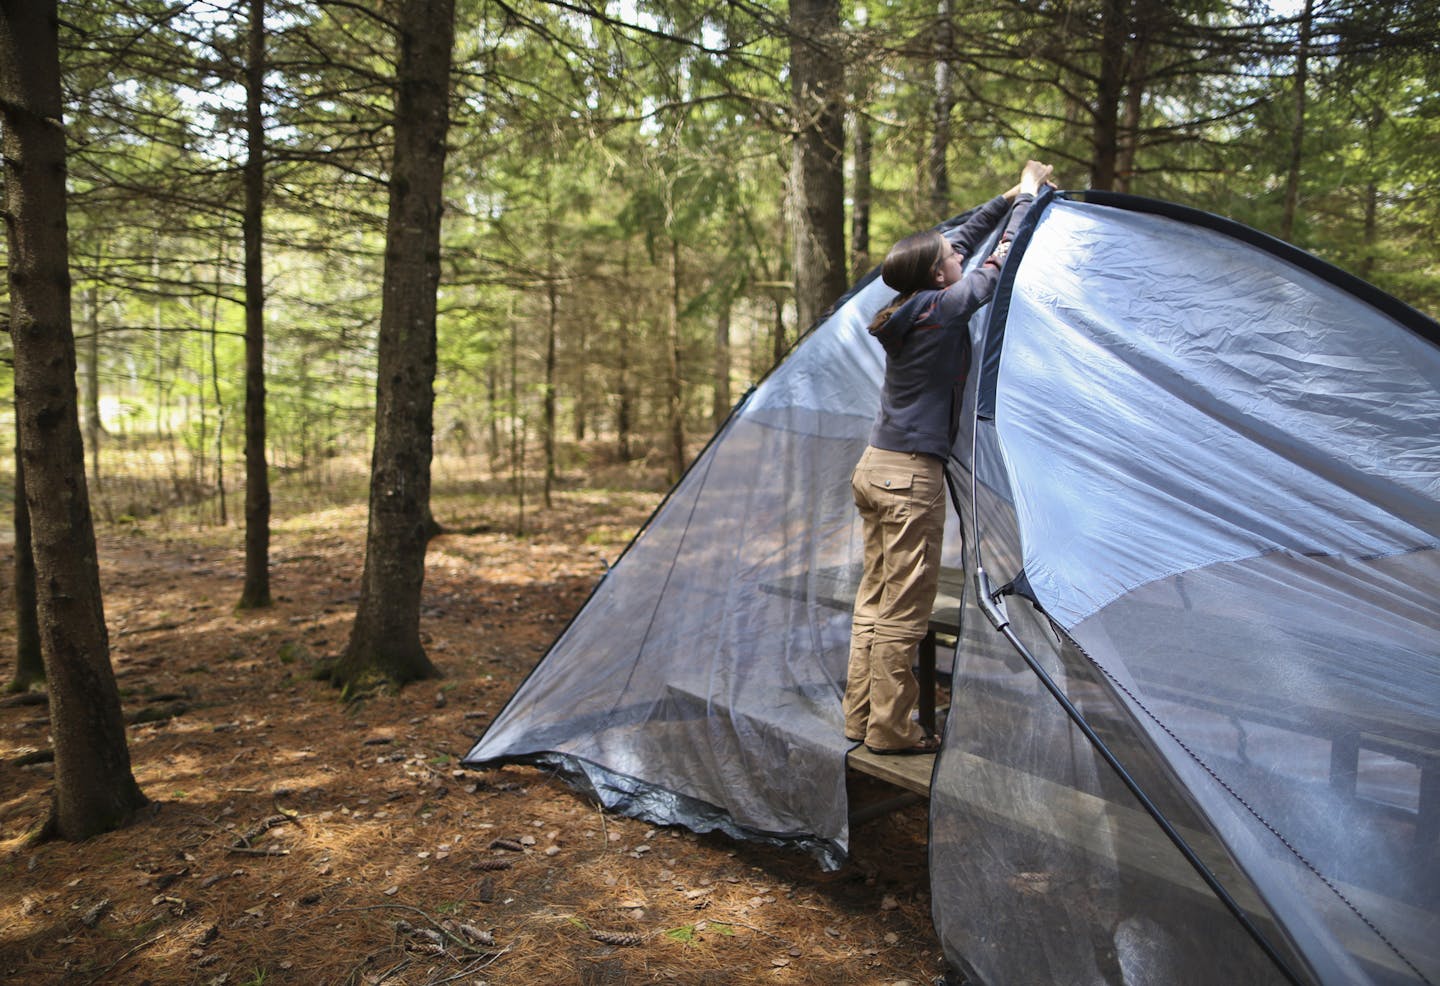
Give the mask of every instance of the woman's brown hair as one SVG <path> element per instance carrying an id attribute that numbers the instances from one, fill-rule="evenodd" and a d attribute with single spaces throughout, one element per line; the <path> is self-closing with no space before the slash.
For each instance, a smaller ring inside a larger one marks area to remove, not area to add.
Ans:
<path id="1" fill-rule="evenodd" d="M 885 284 L 900 293 L 898 298 L 879 312 L 869 325 L 869 333 L 876 334 L 892 314 L 918 291 L 934 286 L 934 274 L 945 255 L 946 241 L 940 233 L 932 230 L 913 234 L 897 242 L 888 253 L 881 267 L 881 275 Z"/>

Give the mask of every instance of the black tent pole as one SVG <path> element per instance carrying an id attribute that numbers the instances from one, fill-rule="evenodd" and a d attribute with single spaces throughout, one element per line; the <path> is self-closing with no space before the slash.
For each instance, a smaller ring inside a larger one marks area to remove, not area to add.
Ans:
<path id="1" fill-rule="evenodd" d="M 1156 804 L 1148 796 L 1107 745 L 1014 632 L 998 594 L 993 592 L 988 575 L 981 566 L 976 572 L 976 588 L 980 604 L 987 617 L 1008 640 L 1073 722 L 1221 902 L 1241 924 L 1248 934 L 1271 960 L 1287 981 L 1295 986 L 1306 986 L 1308 981 L 1300 977 L 1226 889 Z"/>
<path id="2" fill-rule="evenodd" d="M 1070 719 L 1219 900 L 1278 969 L 1286 981 L 1296 986 L 1309 986 L 1244 911 L 1162 811 L 1147 794 L 1012 629 L 1001 592 L 994 589 L 981 557 L 978 502 L 978 442 L 981 396 L 978 388 L 970 423 L 969 489 L 972 524 L 972 544 L 977 602 L 994 628 L 1003 634 Z M 1057 193 L 1045 191 L 1027 216 L 1004 263 L 1001 282 L 990 305 L 979 366 L 971 371 L 984 373 L 984 354 L 998 323 L 1003 324 L 1008 311 L 1008 292 L 1034 226 Z M 958 516 L 964 519 L 957 484 L 946 466 L 947 487 Z"/>
<path id="3" fill-rule="evenodd" d="M 978 530 L 969 532 L 974 537 L 975 583 L 978 604 L 996 630 L 1002 633 L 1076 726 L 1228 911 L 1232 914 L 1287 981 L 1295 986 L 1308 986 L 1309 981 L 1301 978 L 1247 914 L 1157 805 L 1149 797 L 1105 742 L 1016 634 L 1011 624 L 1000 592 L 994 589 L 981 561 Z M 973 443 L 970 463 L 972 524 L 978 525 L 978 511 L 976 507 L 976 467 Z M 948 467 L 946 471 L 947 486 L 957 513 L 962 516 L 956 488 Z"/>

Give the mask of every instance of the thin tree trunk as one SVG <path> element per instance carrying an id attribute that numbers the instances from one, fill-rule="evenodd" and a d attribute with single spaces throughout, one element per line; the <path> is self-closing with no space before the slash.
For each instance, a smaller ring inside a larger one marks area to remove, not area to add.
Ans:
<path id="1" fill-rule="evenodd" d="M 498 360 L 492 358 L 487 367 L 487 376 L 486 393 L 488 414 L 489 452 L 490 471 L 493 476 L 500 469 L 500 457 L 501 437 L 499 431 L 498 368 Z"/>
<path id="2" fill-rule="evenodd" d="M 159 238 L 158 232 L 152 245 L 151 271 L 152 280 L 155 285 L 155 297 L 152 307 L 153 330 L 152 334 L 153 378 L 156 394 L 153 409 L 153 429 L 155 437 L 159 439 L 167 429 L 169 385 L 164 363 L 164 322 L 159 294 L 160 290 Z"/>
<path id="3" fill-rule="evenodd" d="M 931 136 L 928 164 L 929 206 L 930 216 L 937 220 L 948 217 L 950 192 L 948 178 L 947 155 L 950 138 L 950 123 L 954 102 L 951 55 L 953 47 L 953 26 L 951 0 L 938 0 L 937 27 L 934 42 L 934 87 L 932 103 Z"/>
<path id="4" fill-rule="evenodd" d="M 209 328 L 209 348 L 210 380 L 217 411 L 217 422 L 214 440 L 215 470 L 215 479 L 218 501 L 218 525 L 228 526 L 227 494 L 224 469 L 224 436 L 226 421 L 226 412 L 220 385 L 220 375 L 218 355 L 218 321 L 225 255 L 222 239 L 221 255 L 217 261 L 215 292 Z"/>
<path id="5" fill-rule="evenodd" d="M 197 342 L 200 350 L 200 356 L 195 374 L 195 402 L 198 413 L 197 439 L 191 465 L 192 481 L 197 492 L 202 490 L 207 479 L 208 465 L 209 410 L 206 393 L 207 375 L 204 358 L 208 352 L 207 341 L 202 335 Z M 197 307 L 196 315 L 199 322 L 199 312 Z"/>
<path id="6" fill-rule="evenodd" d="M 48 690 L 55 773 L 52 811 L 40 834 L 78 841 L 122 825 L 147 801 L 133 778 L 119 696 L 110 662 L 78 409 L 68 261 L 66 158 L 58 52 L 58 14 L 55 0 L 2 0 L 0 10 L 0 132 L 3 136 L 4 208 L 7 229 L 16 408 L 25 497 L 29 513 L 36 574 L 36 605 Z"/>
<path id="7" fill-rule="evenodd" d="M 803 334 L 845 291 L 843 140 L 843 66 L 835 42 L 840 32 L 839 0 L 792 0 L 790 5 L 792 102 L 795 121 L 790 186 L 797 329 Z"/>
<path id="8" fill-rule="evenodd" d="M 518 324 L 513 312 L 510 319 L 510 372 L 509 376 L 510 430 L 510 463 L 512 483 L 512 491 L 516 498 L 517 510 L 516 536 L 525 536 L 525 439 L 522 414 L 519 398 L 518 373 Z"/>
<path id="9" fill-rule="evenodd" d="M 632 444 L 633 421 L 633 400 L 629 346 L 630 342 L 630 332 L 628 320 L 622 319 L 618 328 L 616 376 L 616 447 L 618 459 L 623 462 L 630 462 L 635 455 Z"/>
<path id="10" fill-rule="evenodd" d="M 683 473 L 686 465 L 683 401 L 683 373 L 680 324 L 680 289 L 679 244 L 673 236 L 668 236 L 670 268 L 670 288 L 667 315 L 668 362 L 667 369 L 667 407 L 671 449 L 670 480 L 675 483 Z"/>
<path id="11" fill-rule="evenodd" d="M 716 320 L 714 340 L 714 394 L 712 408 L 713 428 L 718 429 L 728 416 L 733 405 L 730 382 L 731 372 L 731 325 L 733 300 L 727 290 L 722 300 L 721 307 Z"/>
<path id="12" fill-rule="evenodd" d="M 245 575 L 239 607 L 243 609 L 262 608 L 271 605 L 268 559 L 271 500 L 268 480 L 266 399 L 263 258 L 264 143 L 263 92 L 266 59 L 264 30 L 265 0 L 250 0 L 249 46 L 247 72 L 247 159 L 244 170 L 244 207 L 243 226 L 245 285 L 245 455 L 246 477 L 245 516 Z"/>
<path id="13" fill-rule="evenodd" d="M 1115 182 L 1116 191 L 1127 192 L 1132 191 L 1143 120 L 1144 98 L 1148 80 L 1151 22 L 1155 14 L 1149 0 L 1135 0 L 1133 40 L 1126 74 L 1123 124 L 1119 136 Z"/>
<path id="14" fill-rule="evenodd" d="M 1123 67 L 1127 27 L 1125 23 L 1123 0 L 1103 0 L 1101 10 L 1101 31 L 1100 64 L 1093 108 L 1091 188 L 1112 191 L 1115 183 L 1118 151 L 1119 109 L 1123 88 Z"/>
<path id="15" fill-rule="evenodd" d="M 91 485 L 96 497 L 102 496 L 101 476 L 102 472 L 100 459 L 103 427 L 100 411 L 99 391 L 99 338 L 100 330 L 98 289 L 92 285 L 84 293 L 87 335 L 84 348 L 85 357 L 83 370 L 84 386 L 83 422 L 86 446 L 89 452 Z"/>
<path id="16" fill-rule="evenodd" d="M 1280 238 L 1289 242 L 1293 237 L 1296 215 L 1298 208 L 1307 110 L 1308 58 L 1313 28 L 1313 0 L 1306 0 L 1301 15 L 1294 79 L 1294 118 L 1291 131 L 1285 196 L 1280 226 Z"/>
<path id="17" fill-rule="evenodd" d="M 852 116 L 854 130 L 853 143 L 853 196 L 851 246 L 851 279 L 857 279 L 869 271 L 872 265 L 870 254 L 870 222 L 873 190 L 871 170 L 872 136 L 869 117 L 863 111 L 856 111 Z"/>
<path id="18" fill-rule="evenodd" d="M 372 460 L 366 552 L 358 609 L 347 646 L 331 675 L 348 697 L 372 685 L 388 682 L 396 685 L 440 674 L 427 657 L 419 633 L 425 561 L 433 429 L 437 294 L 440 276 L 440 231 L 454 9 L 453 0 L 406 0 L 400 9 L 394 158 L 391 177 L 379 341 L 375 434 Z"/>
<path id="19" fill-rule="evenodd" d="M 542 424 L 543 430 L 544 463 L 543 504 L 548 511 L 552 506 L 552 490 L 557 476 L 555 431 L 556 425 L 556 368 L 558 308 L 558 291 L 553 270 L 547 280 L 547 311 Z M 553 258 L 553 248 L 550 253 Z"/>
<path id="20" fill-rule="evenodd" d="M 771 358 L 771 366 L 778 366 L 785 356 L 787 344 L 785 326 L 783 301 L 777 298 L 773 303 L 773 330 L 771 334 L 772 347 Z"/>

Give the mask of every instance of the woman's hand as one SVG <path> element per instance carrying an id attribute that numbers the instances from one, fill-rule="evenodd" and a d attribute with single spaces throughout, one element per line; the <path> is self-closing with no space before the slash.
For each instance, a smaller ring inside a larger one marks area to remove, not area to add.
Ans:
<path id="1" fill-rule="evenodd" d="M 1033 160 L 1029 160 L 1022 171 L 1019 183 L 1017 187 L 1019 194 L 1037 195 L 1042 186 L 1047 183 L 1053 170 L 1052 166 Z"/>

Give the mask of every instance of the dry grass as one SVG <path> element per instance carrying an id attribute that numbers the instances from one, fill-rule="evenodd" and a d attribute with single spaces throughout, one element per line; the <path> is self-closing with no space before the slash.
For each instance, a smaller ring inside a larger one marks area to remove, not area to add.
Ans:
<path id="1" fill-rule="evenodd" d="M 102 527 L 100 548 L 113 660 L 127 711 L 180 700 L 187 709 L 176 718 L 128 729 L 133 770 L 152 803 L 130 827 L 84 843 L 25 846 L 25 833 L 43 817 L 52 780 L 50 765 L 15 766 L 17 756 L 48 746 L 45 706 L 0 707 L 0 981 L 23 983 L 275 984 L 620 983 L 752 984 L 929 983 L 940 969 L 928 906 L 924 806 L 872 821 L 852 833 L 853 859 L 838 873 L 824 874 L 808 856 L 608 816 L 539 770 L 512 767 L 484 773 L 457 769 L 457 761 L 547 646 L 658 499 L 654 494 L 564 493 L 550 512 L 530 509 L 531 534 L 513 537 L 514 504 L 477 498 L 456 481 L 436 503 L 436 516 L 453 531 L 432 544 L 423 625 L 429 653 L 447 677 L 348 707 L 308 673 L 346 642 L 363 548 L 364 508 L 350 503 L 315 509 L 279 497 L 273 548 L 273 609 L 237 614 L 242 562 L 239 531 L 158 522 Z M 893 794 L 853 777 L 852 802 Z M 0 641 L 14 642 L 8 607 Z"/>

